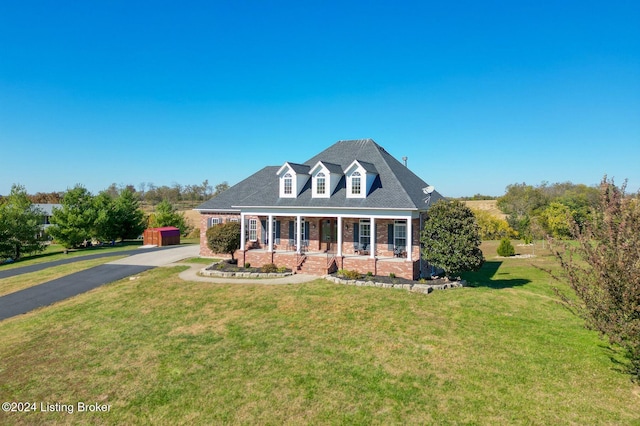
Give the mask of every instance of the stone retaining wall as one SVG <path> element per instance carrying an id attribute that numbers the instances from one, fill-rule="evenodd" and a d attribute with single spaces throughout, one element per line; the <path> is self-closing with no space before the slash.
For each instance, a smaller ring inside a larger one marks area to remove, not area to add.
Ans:
<path id="1" fill-rule="evenodd" d="M 335 283 L 347 285 L 365 286 L 400 289 L 414 292 L 427 294 L 432 292 L 435 290 L 441 290 L 453 288 L 458 288 L 467 286 L 466 280 L 454 281 L 441 284 L 427 284 L 419 283 L 413 284 L 401 283 L 395 284 L 361 280 L 347 280 L 331 275 L 326 275 L 324 278 Z"/>
<path id="2" fill-rule="evenodd" d="M 205 267 L 200 270 L 199 274 L 203 276 L 226 278 L 280 278 L 293 275 L 293 272 L 275 273 L 258 273 L 238 271 L 239 272 L 222 271 L 207 269 L 210 267 Z"/>

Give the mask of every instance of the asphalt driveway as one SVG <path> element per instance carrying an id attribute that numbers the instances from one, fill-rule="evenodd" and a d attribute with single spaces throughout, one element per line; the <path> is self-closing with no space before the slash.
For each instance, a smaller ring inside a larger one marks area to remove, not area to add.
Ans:
<path id="1" fill-rule="evenodd" d="M 40 307 L 49 305 L 93 289 L 105 284 L 119 280 L 155 267 L 167 265 L 186 258 L 198 256 L 200 246 L 194 245 L 177 246 L 158 249 L 143 249 L 135 250 L 133 255 L 63 277 L 0 297 L 0 321 L 18 315 L 23 314 Z M 76 261 L 87 260 L 87 256 L 74 258 Z M 54 266 L 58 262 L 51 262 L 42 268 Z M 120 256 L 128 254 L 131 252 L 118 252 Z M 16 268 L 5 272 L 13 271 L 24 268 Z"/>
<path id="2" fill-rule="evenodd" d="M 153 252 L 159 250 L 164 250 L 172 247 L 152 247 L 148 248 L 143 248 L 121 251 L 99 252 L 92 254 L 71 257 L 50 262 L 45 262 L 22 267 L 13 268 L 4 270 L 0 270 L 0 279 L 27 273 L 39 271 L 51 267 L 72 263 L 80 261 L 89 260 L 106 257 L 129 256 L 144 253 Z"/>

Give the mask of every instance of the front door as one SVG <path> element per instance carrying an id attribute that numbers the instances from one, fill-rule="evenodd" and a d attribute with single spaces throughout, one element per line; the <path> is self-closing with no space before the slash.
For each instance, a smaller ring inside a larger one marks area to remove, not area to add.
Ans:
<path id="1" fill-rule="evenodd" d="M 321 222 L 321 236 L 320 249 L 324 251 L 331 251 L 332 247 L 332 243 L 335 243 L 337 239 L 335 219 L 322 219 Z"/>

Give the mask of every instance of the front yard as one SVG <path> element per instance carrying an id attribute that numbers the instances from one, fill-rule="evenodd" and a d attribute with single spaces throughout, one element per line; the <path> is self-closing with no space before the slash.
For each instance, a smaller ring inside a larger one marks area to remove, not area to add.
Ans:
<path id="1" fill-rule="evenodd" d="M 622 359 L 557 302 L 547 275 L 530 266 L 532 262 L 550 264 L 545 255 L 530 259 L 497 259 L 487 250 L 487 263 L 480 272 L 463 276 L 475 287 L 421 294 L 371 287 L 342 286 L 321 279 L 305 284 L 277 286 L 260 285 L 228 285 L 182 281 L 177 274 L 185 267 L 159 268 L 143 273 L 137 281 L 124 280 L 29 314 L 0 322 L 0 393 L 4 401 L 29 401 L 66 404 L 89 403 L 110 404 L 110 411 L 101 413 L 0 413 L 1 424 L 221 424 L 343 423 L 348 424 L 638 424 L 640 417 L 640 388 L 631 382 L 615 362 Z"/>

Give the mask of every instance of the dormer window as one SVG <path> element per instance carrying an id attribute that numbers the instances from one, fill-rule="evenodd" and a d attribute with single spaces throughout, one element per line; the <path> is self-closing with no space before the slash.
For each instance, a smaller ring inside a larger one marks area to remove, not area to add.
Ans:
<path id="1" fill-rule="evenodd" d="M 293 194 L 292 193 L 292 183 L 293 179 L 291 174 L 289 173 L 288 173 L 284 175 L 284 194 L 289 195 Z"/>
<path id="2" fill-rule="evenodd" d="M 309 166 L 286 162 L 278 171 L 277 174 L 279 178 L 279 196 L 282 198 L 296 198 L 300 193 L 308 181 L 309 177 Z"/>
<path id="3" fill-rule="evenodd" d="M 352 174 L 351 179 L 351 193 L 354 195 L 360 195 L 361 193 L 361 174 L 357 171 Z"/>
<path id="4" fill-rule="evenodd" d="M 321 172 L 317 174 L 316 179 L 316 193 L 319 195 L 324 195 L 326 192 L 326 181 L 325 174 Z"/>
<path id="5" fill-rule="evenodd" d="M 343 174 L 341 166 L 336 164 L 320 161 L 310 169 L 309 173 L 312 177 L 312 198 L 330 198 L 334 192 Z"/>
<path id="6" fill-rule="evenodd" d="M 366 198 L 369 193 L 378 174 L 377 170 L 373 164 L 357 160 L 356 160 L 345 169 L 346 181 L 347 198 Z"/>

